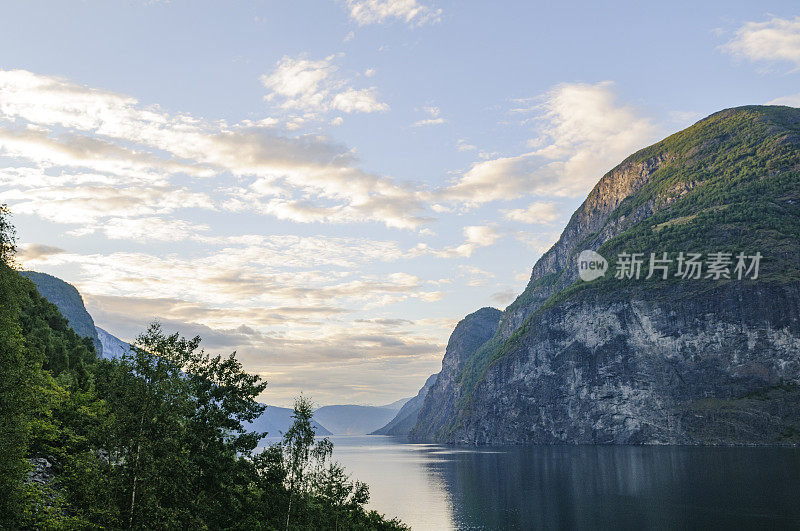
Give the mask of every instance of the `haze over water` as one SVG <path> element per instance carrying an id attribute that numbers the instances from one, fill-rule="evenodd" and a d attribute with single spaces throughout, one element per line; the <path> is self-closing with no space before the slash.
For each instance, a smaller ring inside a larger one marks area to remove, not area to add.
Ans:
<path id="1" fill-rule="evenodd" d="M 416 529 L 509 529 L 568 528 L 572 529 L 721 528 L 795 528 L 800 526 L 800 504 L 796 503 L 800 485 L 800 450 L 784 448 L 712 448 L 684 447 L 580 446 L 481 448 L 459 448 L 422 444 L 410 444 L 396 438 L 376 436 L 332 437 L 335 445 L 334 456 L 353 477 L 370 484 L 371 500 L 369 506 L 389 516 L 396 516 Z"/>

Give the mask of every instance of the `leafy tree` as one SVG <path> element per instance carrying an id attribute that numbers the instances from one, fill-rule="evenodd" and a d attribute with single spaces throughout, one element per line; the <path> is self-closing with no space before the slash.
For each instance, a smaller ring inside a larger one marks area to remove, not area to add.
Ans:
<path id="1" fill-rule="evenodd" d="M 331 462 L 332 444 L 327 439 L 315 440 L 310 401 L 300 398 L 294 413 L 294 424 L 279 443 L 254 452 L 264 434 L 247 431 L 246 425 L 262 413 L 265 406 L 255 400 L 267 385 L 256 376 L 247 374 L 234 355 L 208 355 L 199 348 L 200 338 L 187 339 L 166 333 L 155 323 L 117 360 L 98 359 L 91 339 L 78 336 L 56 307 L 40 296 L 34 284 L 12 268 L 14 237 L 5 206 L 0 211 L 0 393 L 0 528 L 94 529 L 103 528 L 324 529 L 403 529 L 402 524 L 363 509 L 368 500 L 367 486 L 350 480 L 340 466 Z M 54 466 L 56 477 L 48 486 L 27 485 L 23 482 L 28 466 L 26 459 L 45 456 Z"/>
<path id="2" fill-rule="evenodd" d="M 17 320 L 18 308 L 16 303 L 17 295 L 13 271 L 3 262 L 0 266 L 0 525 L 12 526 L 21 513 L 21 509 L 19 505 L 22 493 L 22 479 L 27 469 L 24 459 L 27 446 L 28 433 L 35 405 L 34 389 L 37 371 L 36 360 L 27 357 L 21 328 Z"/>

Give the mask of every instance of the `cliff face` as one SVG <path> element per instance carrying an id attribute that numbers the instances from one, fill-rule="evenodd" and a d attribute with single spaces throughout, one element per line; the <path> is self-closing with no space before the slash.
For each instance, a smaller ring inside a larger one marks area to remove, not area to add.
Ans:
<path id="1" fill-rule="evenodd" d="M 458 378 L 464 366 L 474 355 L 476 351 L 496 333 L 501 315 L 499 310 L 487 307 L 472 313 L 459 322 L 449 339 L 442 364 L 442 370 L 429 391 L 419 412 L 416 425 L 409 434 L 416 439 L 430 439 L 436 437 L 436 428 L 457 414 L 462 389 Z"/>
<path id="2" fill-rule="evenodd" d="M 439 373 L 429 376 L 425 383 L 416 396 L 407 401 L 388 424 L 370 434 L 376 435 L 407 436 L 416 424 L 419 412 L 424 404 L 425 399 L 429 391 L 436 382 Z"/>
<path id="3" fill-rule="evenodd" d="M 69 324 L 78 335 L 84 337 L 90 337 L 93 341 L 98 356 L 103 358 L 103 347 L 91 316 L 85 308 L 82 297 L 75 287 L 52 275 L 31 271 L 21 271 L 20 273 L 34 282 L 41 296 L 57 306 L 62 315 L 68 320 Z"/>
<path id="4" fill-rule="evenodd" d="M 96 331 L 99 340 L 102 346 L 102 357 L 107 359 L 118 358 L 130 350 L 131 345 L 119 339 L 115 336 L 106 331 L 100 327 L 96 327 Z"/>
<path id="5" fill-rule="evenodd" d="M 427 397 L 411 436 L 416 439 L 475 444 L 502 443 L 790 443 L 800 441 L 800 417 L 791 406 L 800 396 L 800 203 L 800 110 L 783 107 L 745 107 L 720 112 L 630 157 L 603 177 L 574 214 L 557 243 L 535 264 L 527 289 L 503 312 L 496 333 L 455 364 L 445 355 L 439 380 Z M 644 280 L 649 253 L 676 255 L 680 252 L 764 254 L 758 279 L 687 280 L 676 277 L 673 263 L 667 280 Z M 578 279 L 577 256 L 583 249 L 593 249 L 609 260 L 609 272 L 601 279 L 590 283 Z M 646 257 L 641 280 L 614 279 L 617 254 L 639 252 Z"/>

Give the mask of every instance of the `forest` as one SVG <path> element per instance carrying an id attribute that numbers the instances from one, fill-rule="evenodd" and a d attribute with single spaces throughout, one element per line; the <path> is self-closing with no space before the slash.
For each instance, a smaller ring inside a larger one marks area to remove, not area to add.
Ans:
<path id="1" fill-rule="evenodd" d="M 140 335 L 128 352 L 116 359 L 99 359 L 91 338 L 79 337 L 55 306 L 40 296 L 32 282 L 17 272 L 15 234 L 7 206 L 0 208 L 0 528 L 15 529 L 364 529 L 407 529 L 402 523 L 365 508 L 370 496 L 368 486 L 352 478 L 332 459 L 333 443 L 314 434 L 311 401 L 301 396 L 295 403 L 292 427 L 266 447 L 258 442 L 267 434 L 248 431 L 245 424 L 259 416 L 266 406 L 255 401 L 268 385 L 257 376 L 246 373 L 236 356 L 205 353 L 198 337 L 190 339 L 167 333 L 156 322 Z M 46 462 L 53 475 L 49 482 L 29 481 L 36 462 Z"/>

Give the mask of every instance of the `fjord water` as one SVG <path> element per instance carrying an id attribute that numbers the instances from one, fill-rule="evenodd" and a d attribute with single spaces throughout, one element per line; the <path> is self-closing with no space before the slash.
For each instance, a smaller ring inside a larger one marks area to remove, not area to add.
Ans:
<path id="1" fill-rule="evenodd" d="M 597 529 L 800 528 L 800 450 L 785 448 L 651 447 L 625 446 L 547 446 L 487 448 L 462 448 L 408 443 L 401 439 L 383 436 L 333 437 L 335 458 L 356 478 L 370 484 L 371 500 L 369 507 L 399 518 L 416 529 Z"/>

